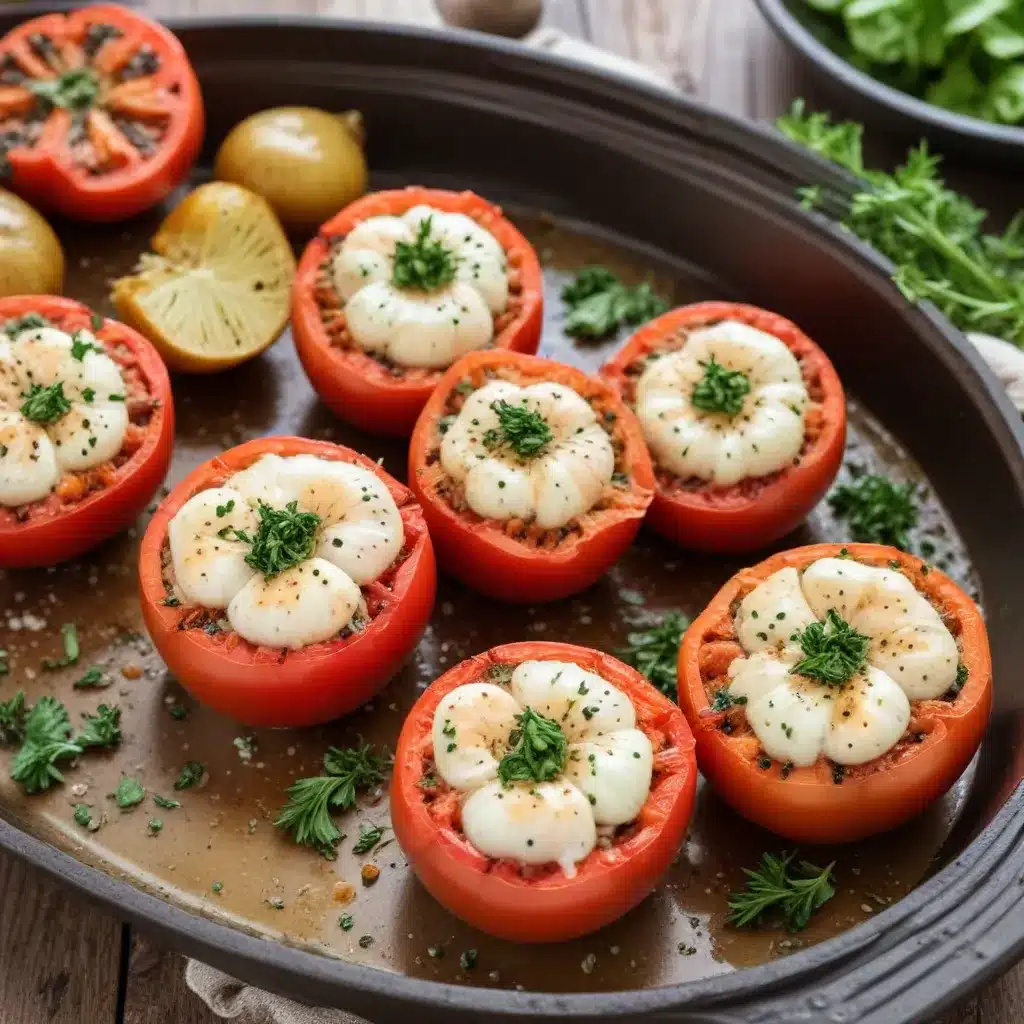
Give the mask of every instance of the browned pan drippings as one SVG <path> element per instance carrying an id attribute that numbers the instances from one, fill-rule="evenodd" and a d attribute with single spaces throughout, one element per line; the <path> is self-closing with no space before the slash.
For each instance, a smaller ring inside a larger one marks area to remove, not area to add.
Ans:
<path id="1" fill-rule="evenodd" d="M 415 976 L 548 991 L 588 991 L 634 988 L 684 981 L 756 963 L 834 935 L 896 901 L 928 873 L 967 791 L 965 782 L 910 827 L 839 851 L 803 850 L 805 858 L 823 864 L 835 858 L 839 893 L 798 937 L 779 931 L 738 932 L 724 925 L 728 889 L 778 841 L 740 819 L 702 788 L 686 845 L 664 883 L 638 910 L 596 935 L 540 951 L 485 938 L 446 914 L 415 882 L 394 842 L 386 841 L 362 858 L 349 853 L 360 823 L 387 824 L 385 792 L 338 821 L 348 836 L 335 863 L 294 845 L 272 826 L 291 780 L 317 772 L 324 748 L 357 740 L 392 745 L 406 712 L 426 683 L 459 660 L 495 644 L 535 637 L 613 649 L 625 642 L 626 633 L 672 607 L 694 615 L 743 561 L 685 554 L 646 534 L 600 584 L 576 599 L 535 609 L 498 606 L 443 580 L 432 622 L 411 664 L 373 704 L 344 722 L 311 731 L 248 731 L 196 705 L 166 673 L 144 637 L 136 599 L 135 564 L 137 532 L 107 544 L 81 563 L 0 577 L 0 645 L 10 651 L 10 673 L 0 681 L 0 699 L 24 686 L 29 698 L 55 692 L 75 718 L 103 701 L 122 705 L 125 740 L 116 754 L 91 755 L 66 773 L 66 785 L 29 799 L 1 771 L 0 800 L 5 815 L 65 850 L 174 901 L 274 939 L 322 946 L 334 955 Z M 177 444 L 169 485 L 216 452 L 250 438 L 281 432 L 328 438 L 383 458 L 389 471 L 404 479 L 404 444 L 365 437 L 337 423 L 316 401 L 286 336 L 261 359 L 214 377 L 176 378 Z M 596 261 L 637 280 L 652 270 L 627 254 L 561 229 L 542 218 L 518 217 L 546 263 L 548 322 L 540 353 L 594 370 L 616 343 L 578 344 L 561 336 L 558 292 L 568 270 Z M 162 213 L 123 226 L 60 229 L 69 254 L 68 294 L 107 309 L 107 281 L 129 270 Z M 854 402 L 850 411 L 850 457 L 898 477 L 920 480 L 920 473 L 871 417 Z M 968 578 L 962 550 L 951 523 L 930 497 L 922 517 L 953 577 Z M 58 654 L 60 625 L 76 622 L 83 647 L 79 664 L 62 672 L 42 672 L 41 658 Z M 808 525 L 780 546 L 846 538 L 823 506 Z M 122 813 L 110 797 L 122 771 L 137 776 L 148 790 L 144 804 Z M 679 301 L 719 297 L 705 284 L 653 274 L 657 289 Z M 172 784 L 185 762 L 195 759 L 209 767 L 205 787 L 174 793 Z M 72 683 L 93 663 L 105 668 L 114 681 L 106 690 L 73 690 Z M 84 801 L 106 822 L 93 834 L 73 823 L 73 805 Z M 368 860 L 382 869 L 378 882 L 364 888 L 358 870 Z M 158 809 L 151 794 L 179 798 L 181 809 Z M 256 745 L 250 759 L 232 741 L 253 735 Z M 478 950 L 475 968 L 460 967 L 460 953 Z M 347 904 L 335 899 L 346 887 L 351 882 L 356 896 Z M 163 829 L 151 836 L 149 819 L 161 818 Z M 339 927 L 342 913 L 353 916 L 351 931 Z M 171 715 L 178 704 L 187 710 L 183 720 Z"/>

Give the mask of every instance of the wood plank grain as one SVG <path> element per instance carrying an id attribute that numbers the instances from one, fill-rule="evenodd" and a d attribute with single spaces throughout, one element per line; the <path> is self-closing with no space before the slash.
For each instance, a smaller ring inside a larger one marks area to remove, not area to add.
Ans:
<path id="1" fill-rule="evenodd" d="M 0 855 L 0 1000 L 0 1019 L 5 1024 L 104 1024 L 115 1019 L 123 926 L 113 918 L 50 881 L 41 873 L 6 855 Z"/>
<path id="2" fill-rule="evenodd" d="M 184 979 L 185 959 L 167 950 L 150 938 L 134 934 L 132 940 L 123 1015 L 119 1024 L 213 1024 L 221 1020 L 205 1003 L 188 988 Z M 250 1024 L 244 1021 L 239 1024 Z"/>

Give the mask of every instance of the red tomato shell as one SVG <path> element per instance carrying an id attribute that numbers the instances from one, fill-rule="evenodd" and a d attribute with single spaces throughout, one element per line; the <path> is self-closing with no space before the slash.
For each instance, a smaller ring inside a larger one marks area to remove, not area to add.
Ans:
<path id="1" fill-rule="evenodd" d="M 70 112 L 58 105 L 49 113 L 40 138 L 31 146 L 14 146 L 7 151 L 13 190 L 38 205 L 76 219 L 91 221 L 117 221 L 136 215 L 161 201 L 186 177 L 201 148 L 204 129 L 204 110 L 198 82 L 181 44 L 171 32 L 153 20 L 119 5 L 97 4 L 63 14 L 50 14 L 25 22 L 0 39 L 0 58 L 9 54 L 31 79 L 53 78 L 54 71 L 35 54 L 28 40 L 37 33 L 48 37 L 59 51 L 73 53 L 80 62 L 86 33 L 91 25 L 109 25 L 121 34 L 101 45 L 92 63 L 103 75 L 112 76 L 144 45 L 160 62 L 156 71 L 100 89 L 100 106 L 108 105 L 114 113 L 146 112 L 155 105 L 166 114 L 166 126 L 152 153 L 144 155 L 120 129 L 107 111 L 100 108 L 95 124 L 91 110 L 84 123 L 90 146 L 94 145 L 93 132 L 103 136 L 104 144 L 119 154 L 120 165 L 94 173 L 77 161 L 67 141 L 72 126 Z M 4 120 L 4 98 L 10 110 L 19 108 L 21 99 L 33 100 L 28 90 L 17 85 L 6 88 L 7 96 L 0 95 L 0 120 Z"/>
<path id="2" fill-rule="evenodd" d="M 105 319 L 96 336 L 108 345 L 122 345 L 129 350 L 155 404 L 142 443 L 126 462 L 112 472 L 108 483 L 79 501 L 62 506 L 47 499 L 25 522 L 0 521 L 0 566 L 8 568 L 43 567 L 78 557 L 103 541 L 130 527 L 152 498 L 168 470 L 173 445 L 174 417 L 170 380 L 165 366 L 153 346 L 134 330 L 114 320 Z M 80 303 L 54 296 L 19 296 L 0 300 L 0 323 L 31 313 L 39 313 L 65 331 L 91 329 L 92 311 Z"/>
<path id="3" fill-rule="evenodd" d="M 817 432 L 800 457 L 799 463 L 762 479 L 753 490 L 745 482 L 729 488 L 684 488 L 668 473 L 658 473 L 658 486 L 647 518 L 650 526 L 673 543 L 685 548 L 724 553 L 748 552 L 767 546 L 797 527 L 826 493 L 840 468 L 845 445 L 846 417 L 845 396 L 838 375 L 825 353 L 792 322 L 758 307 L 726 302 L 703 302 L 675 309 L 641 327 L 599 372 L 631 406 L 633 383 L 630 367 L 653 351 L 677 348 L 672 341 L 681 330 L 712 324 L 726 319 L 738 321 L 777 337 L 799 358 L 806 379 L 820 392 L 817 403 L 805 418 L 806 429 Z"/>
<path id="4" fill-rule="evenodd" d="M 845 843 L 894 828 L 924 810 L 956 781 L 970 762 L 982 740 L 991 708 L 991 661 L 985 625 L 978 607 L 952 580 L 908 554 L 887 546 L 849 543 L 811 545 L 780 553 L 733 576 L 689 628 L 680 649 L 678 671 L 680 703 L 695 733 L 699 767 L 718 793 L 744 817 L 794 842 L 820 844 Z M 942 699 L 913 702 L 909 731 L 922 735 L 921 741 L 905 740 L 876 761 L 848 768 L 841 784 L 834 783 L 831 765 L 822 757 L 814 766 L 793 768 L 784 778 L 777 762 L 763 770 L 758 764 L 760 746 L 745 723 L 728 734 L 720 729 L 722 715 L 711 713 L 709 691 L 722 684 L 730 661 L 743 653 L 732 632 L 732 605 L 767 577 L 786 566 L 801 568 L 820 558 L 837 557 L 844 548 L 852 559 L 879 567 L 897 562 L 916 587 L 936 604 L 961 647 L 961 662 L 968 670 L 966 682 L 953 703 Z"/>
<path id="5" fill-rule="evenodd" d="M 630 546 L 638 531 L 654 492 L 654 475 L 641 431 L 632 413 L 609 386 L 575 368 L 538 357 L 512 352 L 490 350 L 472 353 L 455 363 L 445 374 L 425 406 L 413 432 L 409 455 L 409 481 L 421 504 L 443 568 L 478 592 L 506 601 L 521 603 L 552 601 L 575 593 L 595 583 Z M 513 375 L 524 383 L 547 381 L 562 383 L 595 402 L 614 417 L 613 428 L 622 444 L 622 464 L 628 468 L 629 488 L 616 490 L 610 507 L 589 513 L 581 535 L 571 534 L 554 547 L 544 547 L 509 535 L 503 523 L 482 518 L 469 510 L 457 511 L 436 490 L 440 464 L 430 464 L 431 453 L 439 443 L 438 423 L 453 390 L 466 377 L 480 386 L 489 370 Z"/>
<path id="6" fill-rule="evenodd" d="M 292 292 L 292 320 L 296 349 L 310 381 L 324 403 L 339 417 L 372 434 L 406 437 L 442 374 L 439 370 L 408 370 L 398 378 L 383 364 L 355 347 L 342 348 L 332 343 L 317 300 L 321 267 L 329 254 L 332 240 L 346 235 L 359 223 L 373 216 L 400 215 L 421 203 L 445 212 L 467 214 L 487 229 L 505 249 L 511 270 L 518 272 L 521 286 L 517 311 L 499 329 L 492 344 L 497 348 L 531 353 L 537 351 L 542 325 L 543 284 L 540 266 L 532 246 L 496 206 L 471 192 L 458 193 L 415 186 L 404 189 L 370 194 L 349 205 L 321 227 L 317 237 L 306 247 L 299 264 Z"/>
<path id="7" fill-rule="evenodd" d="M 697 777 L 692 735 L 679 709 L 635 671 L 610 656 L 585 648 L 561 643 L 525 642 L 499 646 L 457 665 L 434 682 L 413 706 L 399 737 L 391 786 L 391 817 L 397 840 L 419 879 L 435 899 L 461 919 L 489 935 L 520 942 L 554 942 L 572 939 L 607 925 L 641 902 L 664 875 L 681 847 L 693 807 Z M 608 849 L 594 848 L 571 879 L 558 869 L 524 878 L 514 862 L 494 861 L 478 852 L 451 821 L 430 811 L 430 796 L 418 784 L 432 755 L 431 731 L 434 712 L 441 699 L 457 687 L 481 679 L 492 664 L 535 660 L 569 660 L 601 676 L 630 696 L 637 711 L 638 724 L 665 742 L 656 757 L 654 783 L 636 823 Z"/>
<path id="8" fill-rule="evenodd" d="M 436 589 L 436 571 L 433 552 L 420 509 L 410 492 L 370 459 L 340 445 L 294 437 L 272 437 L 246 442 L 199 466 L 175 488 L 156 511 L 143 540 L 140 555 L 139 578 L 143 617 L 154 644 L 177 679 L 200 701 L 250 726 L 296 727 L 317 724 L 348 714 L 373 697 L 399 669 L 419 641 L 431 613 Z M 388 488 L 399 507 L 405 529 L 404 558 L 377 581 L 363 589 L 373 617 L 365 629 L 353 636 L 310 645 L 298 651 L 254 646 L 231 631 L 209 635 L 201 628 L 180 628 L 188 607 L 166 607 L 161 559 L 170 520 L 193 494 L 218 484 L 268 453 L 284 456 L 306 454 L 355 464 L 374 473 Z"/>

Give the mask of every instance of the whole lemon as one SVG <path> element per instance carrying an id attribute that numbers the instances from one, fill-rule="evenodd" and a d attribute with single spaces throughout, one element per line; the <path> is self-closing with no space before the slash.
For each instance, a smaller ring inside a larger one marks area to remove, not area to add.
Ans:
<path id="1" fill-rule="evenodd" d="M 244 186 L 267 200 L 285 227 L 298 232 L 312 233 L 319 225 L 365 192 L 368 172 L 363 147 L 362 117 L 355 111 L 337 114 L 310 107 L 279 107 L 258 112 L 236 125 L 221 145 L 215 160 L 214 173 L 216 178 Z"/>
<path id="2" fill-rule="evenodd" d="M 44 218 L 33 207 L 12 193 L 0 188 L 0 297 L 36 294 L 61 294 L 64 278 L 64 255 L 58 238 Z"/>

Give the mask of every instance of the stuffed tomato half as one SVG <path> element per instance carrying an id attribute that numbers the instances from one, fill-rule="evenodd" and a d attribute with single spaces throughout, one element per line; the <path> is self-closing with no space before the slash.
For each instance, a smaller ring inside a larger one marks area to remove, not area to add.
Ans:
<path id="1" fill-rule="evenodd" d="M 140 588 L 144 618 L 152 640 L 173 673 L 200 701 L 246 724 L 258 726 L 303 726 L 327 721 L 356 709 L 381 689 L 415 647 L 429 618 L 437 585 L 433 553 L 420 510 L 409 491 L 368 458 L 333 443 L 278 436 L 244 443 L 201 465 L 171 492 L 154 516 L 143 540 L 140 556 Z"/>
<path id="2" fill-rule="evenodd" d="M 874 544 L 818 544 L 780 553 L 732 578 L 688 629 L 678 656 L 679 700 L 695 733 L 700 769 L 721 796 L 746 818 L 796 842 L 841 843 L 888 830 L 911 818 L 944 793 L 964 771 L 981 742 L 991 707 L 991 660 L 983 618 L 975 603 L 950 579 L 918 559 L 896 549 Z"/>
<path id="3" fill-rule="evenodd" d="M 636 419 L 610 387 L 580 370 L 545 359 L 511 352 L 491 351 L 466 355 L 445 374 L 419 417 L 410 446 L 409 480 L 422 505 L 443 568 L 477 591 L 503 600 L 523 602 L 556 600 L 583 589 L 598 580 L 628 547 L 638 531 L 654 492 L 653 469 Z"/>
<path id="4" fill-rule="evenodd" d="M 839 469 L 844 449 L 846 416 L 844 392 L 837 373 L 824 352 L 790 321 L 762 309 L 737 303 L 705 302 L 678 308 L 644 325 L 602 369 L 601 374 L 619 393 L 638 417 L 655 466 L 658 485 L 647 520 L 655 530 L 681 547 L 718 552 L 744 552 L 764 547 L 794 529 L 823 497 Z"/>
<path id="5" fill-rule="evenodd" d="M 391 815 L 396 836 L 413 869 L 428 891 L 455 915 L 488 934 L 521 942 L 565 941 L 612 922 L 644 899 L 669 867 L 682 844 L 693 806 L 697 776 L 692 736 L 680 710 L 634 670 L 601 652 L 562 643 L 526 642 L 501 646 L 459 664 L 429 686 L 407 717 L 398 742 L 391 786 Z"/>
<path id="6" fill-rule="evenodd" d="M 0 567 L 16 568 L 49 566 L 81 555 L 132 524 L 150 500 L 167 472 L 173 443 L 174 417 L 169 376 L 157 352 L 142 336 L 124 325 L 102 317 L 77 302 L 53 296 L 20 296 L 0 300 Z"/>
<path id="7" fill-rule="evenodd" d="M 173 34 L 157 23 L 122 6 L 98 4 L 62 14 L 50 14 L 25 22 L 0 39 L 0 154 L 6 156 L 13 189 L 36 204 L 85 221 L 113 221 L 133 216 L 165 198 L 187 175 L 199 151 L 205 126 L 199 85 L 184 50 Z"/>
<path id="8" fill-rule="evenodd" d="M 368 195 L 349 205 L 323 225 L 302 256 L 293 288 L 292 319 L 297 353 L 314 388 L 334 414 L 371 433 L 407 437 L 441 374 L 461 356 L 476 349 L 497 348 L 534 353 L 539 341 L 542 318 L 542 275 L 534 249 L 497 207 L 473 193 L 413 187 Z"/>

